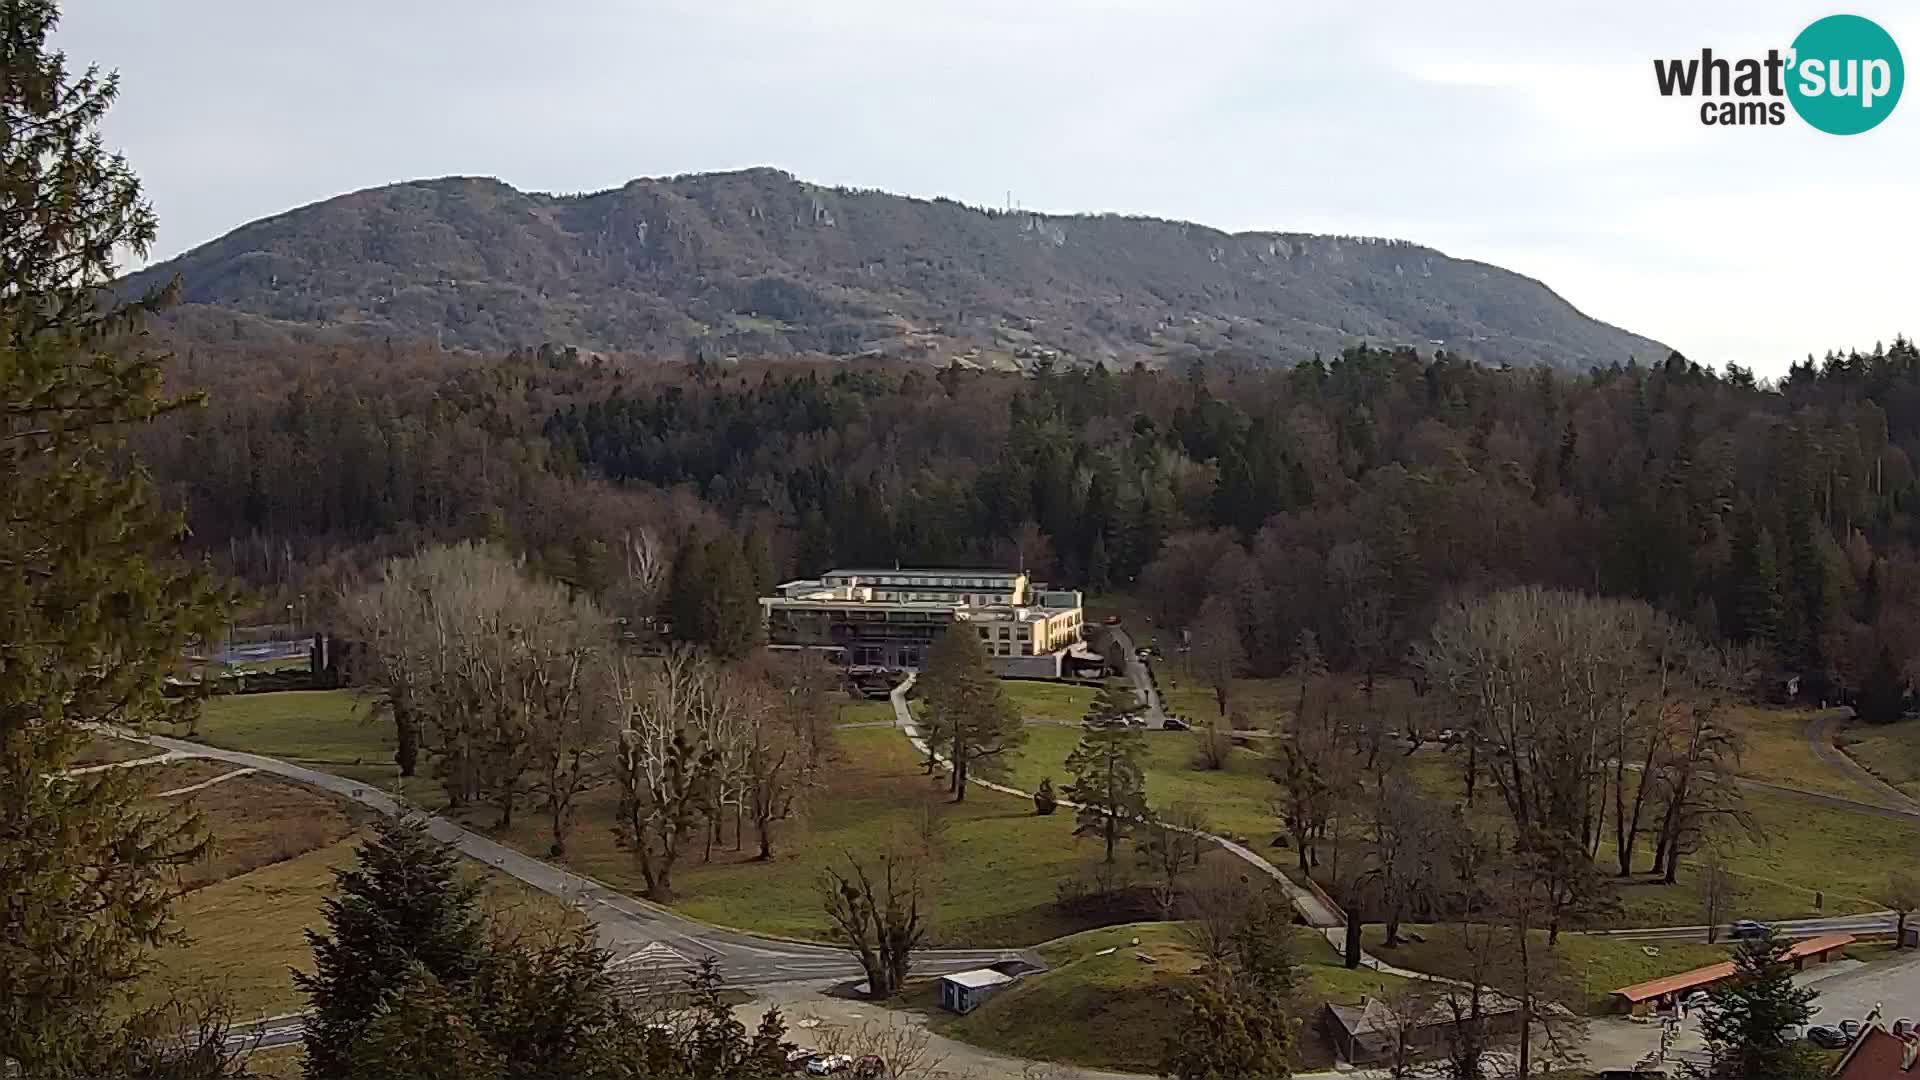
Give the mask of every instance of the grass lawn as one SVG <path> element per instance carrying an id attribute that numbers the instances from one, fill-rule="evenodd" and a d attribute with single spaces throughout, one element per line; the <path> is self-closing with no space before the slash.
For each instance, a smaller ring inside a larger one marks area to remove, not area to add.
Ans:
<path id="1" fill-rule="evenodd" d="M 1904 720 L 1885 725 L 1857 724 L 1847 727 L 1839 737 L 1838 743 L 1846 753 L 1877 776 L 1910 796 L 1920 798 L 1920 720 Z"/>
<path id="2" fill-rule="evenodd" d="M 1023 680 L 1002 680 L 1000 684 L 1013 706 L 1028 722 L 1037 720 L 1078 723 L 1083 717 L 1098 691 L 1092 687 L 1070 683 Z"/>
<path id="3" fill-rule="evenodd" d="M 1875 788 L 1846 773 L 1826 767 L 1809 753 L 1804 729 L 1818 714 L 1817 710 L 1750 706 L 1731 709 L 1732 724 L 1740 730 L 1746 740 L 1739 766 L 1739 774 L 1790 788 L 1878 805 L 1887 805 L 1889 801 Z M 1916 745 L 1916 759 L 1920 762 L 1920 745 Z"/>
<path id="4" fill-rule="evenodd" d="M 1142 731 L 1146 751 L 1147 795 L 1150 805 L 1163 809 L 1184 801 L 1198 805 L 1212 827 L 1265 844 L 1277 830 L 1277 820 L 1270 807 L 1272 799 L 1281 793 L 1278 785 L 1270 779 L 1264 755 L 1254 750 L 1234 747 L 1223 770 L 1210 771 L 1193 768 L 1198 736 L 1179 731 Z M 1037 726 L 1027 728 L 1027 741 L 1017 754 L 1007 760 L 1004 781 L 1025 790 L 1033 790 L 1043 778 L 1051 777 L 1057 790 L 1069 782 L 1063 763 L 1081 737 L 1081 728 Z"/>
<path id="5" fill-rule="evenodd" d="M 893 723 L 894 716 L 891 702 L 886 700 L 872 700 L 856 698 L 844 698 L 835 704 L 834 725 L 877 723 Z"/>
<path id="6" fill-rule="evenodd" d="M 1761 839 L 1739 838 L 1728 858 L 1736 888 L 1728 916 L 1768 919 L 1835 915 L 1883 908 L 1874 898 L 1888 874 L 1887 852 L 1912 851 L 1920 842 L 1920 828 L 1909 822 L 1815 804 L 1783 794 L 1747 788 L 1744 799 Z M 1597 921 L 1602 926 L 1692 925 L 1706 921 L 1696 856 L 1683 861 L 1677 884 L 1669 886 L 1648 881 L 1643 873 L 1616 886 L 1621 910 Z M 1413 776 L 1425 789 L 1449 801 L 1458 801 L 1463 791 L 1456 754 L 1422 753 L 1414 759 Z M 1491 827 L 1507 822 L 1496 791 L 1484 783 L 1476 797 L 1476 816 Z M 1616 865 L 1609 824 L 1599 851 L 1603 868 Z M 1636 870 L 1645 870 L 1651 857 L 1651 836 L 1637 844 Z"/>
<path id="7" fill-rule="evenodd" d="M 851 853 L 869 854 L 889 838 L 903 833 L 922 845 L 915 822 L 928 815 L 944 823 L 927 867 L 933 935 L 943 942 L 1017 945 L 1043 940 L 1090 925 L 1087 917 L 1064 914 L 1055 903 L 1055 885 L 1094 862 L 1093 846 L 1074 843 L 1070 816 L 1036 817 L 1029 801 L 972 788 L 964 805 L 949 806 L 943 787 L 920 774 L 916 753 L 896 730 L 844 729 L 836 736 L 842 759 L 830 767 L 803 820 L 782 824 L 771 863 L 756 863 L 751 834 L 744 851 L 734 852 L 731 831 L 706 863 L 702 846 L 691 848 L 675 871 L 676 906 L 693 916 L 730 926 L 790 936 L 825 937 L 829 927 L 814 898 L 814 884 L 822 867 Z M 212 700 L 199 726 L 199 738 L 212 745 L 264 753 L 380 784 L 394 780 L 390 726 L 365 720 L 359 699 L 344 690 L 231 696 Z M 617 796 L 609 786 L 584 796 L 566 861 L 571 867 L 638 895 L 644 886 L 633 857 L 616 846 L 611 830 Z M 549 849 L 548 822 L 531 808 L 522 810 L 504 841 L 543 858 Z M 407 794 L 422 805 L 440 806 L 437 784 L 423 776 L 408 782 Z M 888 716 L 886 701 L 847 705 Z M 476 811 L 469 824 L 491 825 L 491 810 Z"/>
<path id="8" fill-rule="evenodd" d="M 140 1004 L 163 1001 L 170 989 L 186 990 L 202 982 L 224 987 L 241 1017 L 277 1014 L 299 1008 L 304 1002 L 291 986 L 289 967 L 310 968 L 310 952 L 302 934 L 306 927 L 320 924 L 320 902 L 332 892 L 331 868 L 351 862 L 353 841 L 344 839 L 304 855 L 190 892 L 174 905 L 176 924 L 187 932 L 189 940 L 159 951 L 154 958 L 153 971 L 140 982 Z"/>
<path id="9" fill-rule="evenodd" d="M 1185 1015 L 1179 996 L 1200 964 L 1178 923 L 1151 922 L 1122 925 L 1075 934 L 1038 946 L 1050 969 L 1028 977 L 964 1017 L 938 1010 L 936 983 L 926 982 L 909 1000 L 930 1014 L 929 1026 L 942 1034 L 1004 1053 L 1089 1067 L 1151 1072 L 1158 1066 L 1168 1036 L 1177 1030 Z M 1321 1044 L 1312 1015 L 1324 1002 L 1357 1003 L 1364 995 L 1386 993 L 1406 980 L 1369 971 L 1349 972 L 1335 964 L 1332 953 L 1303 932 L 1299 939 L 1304 981 L 1298 1013 L 1305 1018 L 1297 1065 L 1319 1068 L 1330 1060 L 1330 1050 Z"/>
<path id="10" fill-rule="evenodd" d="M 321 903 L 334 892 L 333 868 L 352 865 L 357 836 L 347 836 L 317 849 L 190 892 L 174 905 L 175 925 L 186 932 L 189 940 L 160 950 L 137 988 L 136 1005 L 164 1002 L 170 992 L 207 984 L 225 988 L 239 1017 L 249 1018 L 293 1011 L 306 1004 L 291 984 L 290 969 L 311 970 L 311 953 L 303 931 L 322 924 Z M 485 903 L 496 919 L 557 919 L 574 917 L 556 902 L 476 862 L 466 862 L 468 871 L 486 883 Z"/>
<path id="11" fill-rule="evenodd" d="M 391 763 L 394 751 L 393 725 L 371 719 L 366 706 L 367 699 L 347 689 L 215 696 L 208 699 L 192 738 L 220 748 L 249 751 L 312 765 L 355 765 Z"/>
<path id="12" fill-rule="evenodd" d="M 395 736 L 391 721 L 371 718 L 368 698 L 349 690 L 323 690 L 215 696 L 209 699 L 194 731 L 184 736 L 219 748 L 252 752 L 287 760 L 388 789 L 401 780 L 394 760 Z M 421 774 L 402 783 L 403 795 L 422 807 L 437 808 L 445 802 L 439 785 L 427 776 L 423 760 Z"/>
<path id="13" fill-rule="evenodd" d="M 1589 1014 L 1610 1011 L 1612 990 L 1719 962 L 1728 957 L 1726 946 L 1670 942 L 1645 943 L 1563 932 L 1556 949 L 1548 949 L 1545 930 L 1531 933 L 1535 956 L 1558 958 L 1568 985 L 1581 987 Z M 1363 945 L 1369 952 L 1398 967 L 1450 977 L 1466 977 L 1472 966 L 1461 947 L 1456 927 L 1446 924 L 1404 927 L 1420 935 L 1424 941 L 1405 941 L 1390 950 L 1382 948 L 1384 928 L 1372 925 L 1363 929 Z M 1498 985 L 1498 977 L 1488 980 Z"/>
<path id="14" fill-rule="evenodd" d="M 693 917 L 722 925 L 786 936 L 826 939 L 830 929 L 816 897 L 815 884 L 825 865 L 843 862 L 848 852 L 866 856 L 893 838 L 927 853 L 925 878 L 932 938 L 939 944 L 1025 945 L 1089 926 L 1088 917 L 1068 915 L 1055 904 L 1057 882 L 1092 865 L 1099 856 L 1093 845 L 1074 842 L 1071 815 L 1035 816 L 1031 802 L 973 787 L 962 805 L 949 803 L 944 782 L 932 782 L 920 772 L 918 755 L 901 735 L 887 728 L 839 731 L 839 760 L 830 766 L 802 821 L 783 823 L 776 834 L 774 860 L 758 863 L 750 827 L 743 851 L 735 851 L 730 828 L 707 863 L 702 845 L 692 845 L 674 869 L 675 907 Z M 616 798 L 612 788 L 601 787 L 583 799 L 565 863 L 573 868 L 638 896 L 644 884 L 633 857 L 615 844 L 611 829 Z M 513 830 L 498 839 L 543 857 L 548 849 L 547 822 L 537 811 L 518 814 Z M 917 823 L 929 819 L 938 823 L 928 844 Z M 475 822 L 490 822 L 485 811 Z"/>

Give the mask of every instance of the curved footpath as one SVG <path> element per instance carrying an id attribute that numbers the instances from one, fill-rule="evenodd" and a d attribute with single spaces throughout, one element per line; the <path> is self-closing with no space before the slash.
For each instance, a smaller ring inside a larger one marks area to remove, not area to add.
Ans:
<path id="1" fill-rule="evenodd" d="M 1831 769 L 1846 775 L 1881 795 L 1891 806 L 1906 811 L 1903 816 L 1920 819 L 1920 804 L 1904 792 L 1883 780 L 1840 749 L 1835 741 L 1840 727 L 1853 718 L 1851 708 L 1827 711 L 1809 722 L 1805 734 L 1811 754 Z"/>
<path id="2" fill-rule="evenodd" d="M 792 1019 L 811 1015 L 844 1024 L 905 1022 L 922 1027 L 925 1021 L 872 1003 L 819 996 L 820 987 L 861 977 L 861 968 L 846 949 L 834 946 L 771 938 L 705 924 L 629 896 L 599 882 L 525 855 L 437 815 L 423 815 L 433 836 L 535 888 L 568 902 L 594 923 L 600 942 L 621 962 L 649 946 L 663 945 L 688 961 L 716 958 L 729 984 L 758 989 L 762 998 L 743 1010 L 779 1003 Z M 224 761 L 243 768 L 213 782 L 254 771 L 270 773 L 326 790 L 390 816 L 411 810 L 373 786 L 265 756 L 128 731 L 113 732 L 165 750 L 161 756 L 108 765 L 121 768 L 192 757 Z M 1041 1070 L 1065 1080 L 1146 1080 L 1139 1075 L 1045 1064 L 1006 1056 L 929 1032 L 931 1054 L 944 1062 L 934 1076 L 1019 1079 Z M 1843 716 L 1831 713 L 1808 724 L 1807 739 L 1811 753 L 1825 764 L 1869 783 L 1904 809 L 1874 806 L 1754 781 L 1742 781 L 1826 803 L 1920 822 L 1920 804 L 1878 779 L 1834 746 L 1833 735 Z M 1344 949 L 1344 918 L 1256 852 L 1227 838 L 1198 832 L 1270 878 L 1286 893 L 1303 919 L 1339 953 Z M 916 966 L 928 973 L 950 972 L 1013 958 L 1039 962 L 1030 950 L 944 950 L 921 953 Z M 1893 926 L 1892 912 L 1779 922 L 1774 925 L 1797 937 L 1837 931 L 1885 932 Z M 303 1033 L 299 1013 L 261 1019 L 234 1027 L 235 1037 L 255 1036 L 261 1049 L 297 1042 Z M 1117 643 L 1126 648 L 1129 674 L 1152 725 L 1163 726 L 1165 714 L 1150 679 L 1124 632 L 1116 632 Z M 923 755 L 929 749 L 904 699 L 914 680 L 910 676 L 891 693 L 896 726 Z M 1704 925 L 1593 932 L 1617 937 L 1654 939 L 1705 936 Z M 1365 968 L 1420 981 L 1453 983 L 1449 979 L 1395 967 L 1363 953 Z M 1297 1075 L 1302 1080 L 1385 1077 L 1377 1070 L 1347 1070 Z M 1031 793 L 975 777 L 978 786 L 1026 799 Z M 804 1028 L 794 1035 L 807 1042 Z"/>
<path id="3" fill-rule="evenodd" d="M 1327 941 L 1337 955 L 1345 955 L 1345 914 L 1333 910 L 1312 891 L 1296 883 L 1270 861 L 1238 842 L 1205 831 L 1183 830 L 1220 846 L 1275 882 L 1287 896 L 1304 922 Z M 906 702 L 906 694 L 916 679 L 910 675 L 892 691 L 891 699 L 895 713 L 895 725 L 920 754 L 930 754 L 929 747 Z M 1360 965 L 1378 972 L 1419 981 L 1463 985 L 1452 979 L 1393 966 L 1363 951 Z M 978 778 L 970 778 L 969 782 L 986 789 L 1030 800 L 1033 794 L 1010 786 Z M 1057 805 L 1078 810 L 1078 804 L 1060 798 Z"/>
<path id="4" fill-rule="evenodd" d="M 577 908 L 594 923 L 601 943 L 619 960 L 652 943 L 663 944 L 693 963 L 710 956 L 718 961 L 728 984 L 749 987 L 791 983 L 823 984 L 861 978 L 863 971 L 848 950 L 835 946 L 777 939 L 711 926 L 636 899 L 592 879 L 533 858 L 436 815 L 423 815 L 433 837 Z M 125 733 L 178 755 L 208 758 L 292 779 L 339 795 L 390 816 L 410 810 L 374 786 L 272 758 L 153 735 Z M 930 949 L 915 958 L 925 972 L 951 972 L 1009 959 L 1039 962 L 1029 951 L 1003 949 Z"/>

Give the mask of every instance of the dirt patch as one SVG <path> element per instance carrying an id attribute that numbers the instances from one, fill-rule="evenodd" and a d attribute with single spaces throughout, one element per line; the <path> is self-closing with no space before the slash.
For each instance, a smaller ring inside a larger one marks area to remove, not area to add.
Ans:
<path id="1" fill-rule="evenodd" d="M 179 759 L 165 763 L 131 767 L 132 774 L 141 784 L 150 797 L 157 797 L 162 793 L 197 784 L 235 771 L 242 767 L 230 763 L 201 759 Z"/>
<path id="2" fill-rule="evenodd" d="M 167 802 L 186 802 L 199 812 L 215 842 L 211 859 L 182 870 L 182 883 L 192 890 L 295 857 L 339 841 L 371 818 L 372 812 L 318 790 L 288 780 L 256 773 L 228 781 Z"/>
<path id="3" fill-rule="evenodd" d="M 147 744 L 105 735 L 93 734 L 69 763 L 74 767 L 84 767 L 155 756 L 163 752 Z"/>

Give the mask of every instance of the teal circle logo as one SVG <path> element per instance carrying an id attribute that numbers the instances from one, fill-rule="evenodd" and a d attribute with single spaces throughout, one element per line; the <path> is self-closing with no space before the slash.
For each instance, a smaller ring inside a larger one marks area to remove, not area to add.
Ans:
<path id="1" fill-rule="evenodd" d="M 1879 125 L 1892 111 L 1900 97 L 1905 77 L 1901 53 L 1890 35 L 1876 23 L 1861 16 L 1842 14 L 1823 18 L 1807 26 L 1792 43 L 1794 58 L 1786 92 L 1794 110 L 1809 124 L 1824 132 L 1839 135 L 1859 134 Z"/>

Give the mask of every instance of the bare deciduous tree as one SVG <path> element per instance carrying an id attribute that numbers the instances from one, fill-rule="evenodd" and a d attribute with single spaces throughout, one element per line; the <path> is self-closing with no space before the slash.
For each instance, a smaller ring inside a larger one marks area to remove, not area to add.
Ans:
<path id="1" fill-rule="evenodd" d="M 591 603 L 556 584 L 531 577 L 520 562 L 488 547 L 461 544 L 388 561 L 378 580 L 342 598 L 341 618 L 361 643 L 361 676 L 377 687 L 396 723 L 403 773 L 409 771 L 416 746 L 428 750 L 454 807 L 485 799 L 498 809 L 497 826 L 510 827 L 517 802 L 529 791 L 528 774 L 535 771 L 554 820 L 554 850 L 564 849 L 573 798 L 583 783 L 590 757 L 604 740 L 603 697 L 594 680 L 610 647 L 605 619 Z"/>
<path id="2" fill-rule="evenodd" d="M 1252 891 L 1245 867 L 1222 860 L 1204 864 L 1184 893 L 1183 908 L 1186 934 L 1209 965 L 1224 965 L 1232 954 L 1235 935 L 1245 919 L 1252 902 Z"/>
<path id="3" fill-rule="evenodd" d="M 1220 718 L 1227 718 L 1234 680 L 1245 666 L 1246 658 L 1232 611 L 1224 599 L 1217 596 L 1208 599 L 1202 606 L 1191 628 L 1192 639 L 1186 665 L 1195 677 L 1212 690 Z"/>
<path id="4" fill-rule="evenodd" d="M 1897 870 L 1890 873 L 1881 893 L 1881 899 L 1896 916 L 1896 948 L 1905 948 L 1906 930 L 1909 918 L 1916 909 L 1920 909 L 1920 878 L 1906 870 Z"/>
<path id="5" fill-rule="evenodd" d="M 882 1018 L 869 1018 L 854 1026 L 836 1025 L 819 1027 L 818 1047 L 822 1053 L 847 1055 L 856 1059 L 870 1056 L 884 1062 L 885 1075 L 893 1080 L 928 1080 L 946 1076 L 947 1056 L 936 1048 L 931 1033 L 895 1012 L 889 1012 Z"/>
<path id="6" fill-rule="evenodd" d="M 611 688 L 622 726 L 614 758 L 619 797 L 616 837 L 638 860 L 649 896 L 662 902 L 672 898 L 672 870 L 706 803 L 708 785 L 713 784 L 717 757 L 704 738 L 724 692 L 718 671 L 710 661 L 680 647 L 654 665 L 627 658 L 614 665 Z"/>
<path id="7" fill-rule="evenodd" d="M 890 847 L 865 861 L 851 853 L 846 853 L 846 872 L 830 866 L 823 869 L 818 884 L 824 907 L 839 936 L 858 957 L 867 975 L 870 996 L 881 1001 L 890 998 L 901 989 L 910 970 L 914 952 L 921 946 L 928 929 L 921 911 L 922 885 L 918 860 Z"/>
<path id="8" fill-rule="evenodd" d="M 1718 846 L 1712 846 L 1701 866 L 1701 885 L 1705 922 L 1707 926 L 1707 942 L 1711 944 L 1717 941 L 1720 924 L 1727 914 L 1733 898 L 1733 882 L 1723 853 Z"/>

